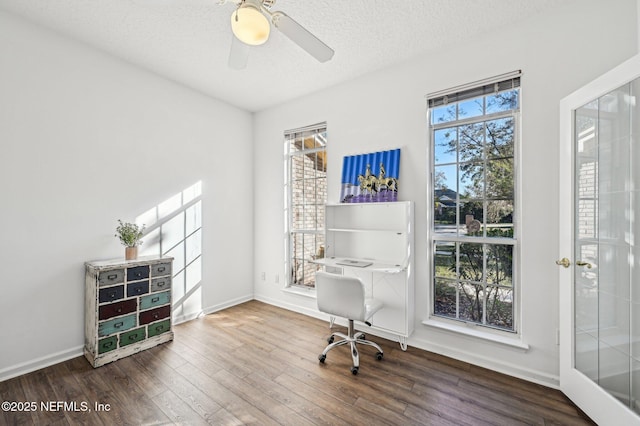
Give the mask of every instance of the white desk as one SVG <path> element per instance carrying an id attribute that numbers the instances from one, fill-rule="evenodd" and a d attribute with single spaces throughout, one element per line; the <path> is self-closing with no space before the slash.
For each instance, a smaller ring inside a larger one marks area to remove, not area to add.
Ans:
<path id="1" fill-rule="evenodd" d="M 372 317 L 372 331 L 379 330 L 386 338 L 388 334 L 397 336 L 402 349 L 406 351 L 407 339 L 414 329 L 414 283 L 412 263 L 413 259 L 413 202 L 391 202 L 386 203 L 337 204 L 327 205 L 325 213 L 326 245 L 324 258 L 314 260 L 314 263 L 324 266 L 327 271 L 360 278 L 365 286 L 367 297 L 372 297 L 381 301 L 385 306 Z M 366 266 L 349 265 L 350 260 L 371 262 Z"/>
<path id="2" fill-rule="evenodd" d="M 334 268 L 354 268 L 362 270 L 366 270 L 372 272 L 395 273 L 399 273 L 407 269 L 407 264 L 398 264 L 387 262 L 383 262 L 372 259 L 367 259 L 341 258 L 331 257 L 329 258 L 325 258 L 313 260 L 313 263 Z M 360 262 L 371 262 L 371 264 L 366 266 L 348 265 L 349 261 Z"/>

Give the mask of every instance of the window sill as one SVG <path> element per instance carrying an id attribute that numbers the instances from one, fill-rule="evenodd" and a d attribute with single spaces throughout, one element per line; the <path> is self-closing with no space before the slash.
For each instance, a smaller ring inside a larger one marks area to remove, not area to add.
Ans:
<path id="1" fill-rule="evenodd" d="M 484 340 L 527 351 L 531 348 L 529 345 L 523 342 L 518 338 L 508 337 L 486 331 L 479 330 L 480 327 L 473 325 L 460 325 L 434 319 L 422 320 L 422 324 L 427 326 L 460 334 L 473 337 Z"/>
<path id="2" fill-rule="evenodd" d="M 292 286 L 288 286 L 283 288 L 282 289 L 283 292 L 297 295 L 311 298 L 315 299 L 316 297 L 316 293 L 315 288 L 304 288 Z"/>

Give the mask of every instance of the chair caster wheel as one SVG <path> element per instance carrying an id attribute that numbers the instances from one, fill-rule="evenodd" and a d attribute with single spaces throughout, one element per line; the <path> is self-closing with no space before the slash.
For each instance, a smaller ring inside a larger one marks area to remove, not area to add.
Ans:
<path id="1" fill-rule="evenodd" d="M 376 355 L 377 360 L 382 360 L 384 354 L 381 352 L 377 352 Z"/>
<path id="2" fill-rule="evenodd" d="M 366 337 L 365 334 L 360 334 L 362 335 L 358 336 L 358 339 L 363 340 L 365 340 Z"/>
<path id="3" fill-rule="evenodd" d="M 330 336 L 327 340 L 328 344 L 332 344 L 334 341 L 334 336 Z"/>
<path id="4" fill-rule="evenodd" d="M 351 371 L 353 375 L 357 375 L 358 373 L 359 367 L 353 367 L 352 366 Z"/>
<path id="5" fill-rule="evenodd" d="M 326 355 L 322 354 L 321 353 L 318 357 L 318 359 L 320 363 L 324 363 L 326 358 Z"/>

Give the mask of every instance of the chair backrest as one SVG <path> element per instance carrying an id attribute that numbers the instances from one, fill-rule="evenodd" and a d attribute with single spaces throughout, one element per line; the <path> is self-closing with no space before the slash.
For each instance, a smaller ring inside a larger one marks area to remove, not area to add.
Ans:
<path id="1" fill-rule="evenodd" d="M 332 315 L 360 321 L 365 321 L 365 290 L 362 281 L 356 277 L 349 277 L 320 271 L 316 273 L 316 284 L 317 306 L 320 311 Z"/>

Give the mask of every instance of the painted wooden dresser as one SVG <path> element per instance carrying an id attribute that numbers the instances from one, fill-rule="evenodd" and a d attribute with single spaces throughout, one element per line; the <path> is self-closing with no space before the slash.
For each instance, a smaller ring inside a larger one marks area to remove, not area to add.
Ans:
<path id="1" fill-rule="evenodd" d="M 93 366 L 97 367 L 155 346 L 173 339 L 171 319 L 171 290 L 173 257 L 148 256 L 129 261 L 121 259 L 87 262 L 86 267 L 85 292 L 85 339 L 84 352 L 85 356 Z"/>

